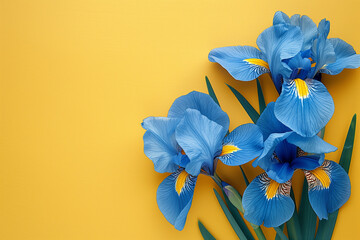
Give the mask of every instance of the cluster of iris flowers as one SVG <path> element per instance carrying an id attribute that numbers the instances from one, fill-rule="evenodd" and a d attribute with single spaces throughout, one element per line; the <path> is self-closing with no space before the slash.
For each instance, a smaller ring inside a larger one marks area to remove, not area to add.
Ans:
<path id="1" fill-rule="evenodd" d="M 262 32 L 257 39 L 258 48 L 247 46 L 224 47 L 213 49 L 209 54 L 209 61 L 218 63 L 230 73 L 236 80 L 247 81 L 253 80 L 268 72 L 280 96 L 273 102 L 269 103 L 256 122 L 240 125 L 229 133 L 229 117 L 212 98 L 207 94 L 194 91 L 175 100 L 166 117 L 147 117 L 141 125 L 146 131 L 144 135 L 144 151 L 147 157 L 153 161 L 156 171 L 162 173 L 171 173 L 159 186 L 157 192 L 157 202 L 160 210 L 168 221 L 179 230 L 183 230 L 191 204 L 198 175 L 216 176 L 216 167 L 218 160 L 229 166 L 238 166 L 255 159 L 252 164 L 260 167 L 265 171 L 255 178 L 247 187 L 240 202 L 245 219 L 255 226 L 276 227 L 281 226 L 293 216 L 295 205 L 290 195 L 291 189 L 291 180 L 295 170 L 300 169 L 304 172 L 308 186 L 308 199 L 313 210 L 320 220 L 328 218 L 328 214 L 338 210 L 350 197 L 350 180 L 345 170 L 336 162 L 325 159 L 325 154 L 338 149 L 325 141 L 318 135 L 334 114 L 334 101 L 321 80 L 321 74 L 338 74 L 345 68 L 358 68 L 360 64 L 360 57 L 349 44 L 338 38 L 328 38 L 331 23 L 324 19 L 317 25 L 307 16 L 294 15 L 290 18 L 282 12 L 276 12 L 273 21 L 273 25 Z"/>

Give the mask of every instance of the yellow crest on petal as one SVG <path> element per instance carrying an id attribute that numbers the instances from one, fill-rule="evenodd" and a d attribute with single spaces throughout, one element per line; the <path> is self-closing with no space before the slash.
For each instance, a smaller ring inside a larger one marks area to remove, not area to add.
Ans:
<path id="1" fill-rule="evenodd" d="M 324 188 L 329 188 L 331 182 L 330 178 L 326 172 L 320 167 L 310 171 L 321 183 Z"/>
<path id="2" fill-rule="evenodd" d="M 179 196 L 181 192 L 185 185 L 186 181 L 187 178 L 189 174 L 188 174 L 185 170 L 181 172 L 177 177 L 175 185 L 175 189 L 178 194 Z"/>
<path id="3" fill-rule="evenodd" d="M 279 183 L 273 180 L 270 180 L 270 182 L 266 190 L 266 195 L 267 199 L 271 199 L 276 196 L 278 189 L 280 185 Z"/>
<path id="4" fill-rule="evenodd" d="M 304 99 L 302 98 L 307 98 L 309 95 L 309 90 L 307 85 L 305 81 L 301 79 L 297 78 L 299 79 L 295 79 L 294 81 L 296 85 L 296 88 L 299 98 Z"/>
<path id="5" fill-rule="evenodd" d="M 235 152 L 241 150 L 241 149 L 233 145 L 224 145 L 222 149 L 222 151 L 220 155 L 221 156 Z"/>
<path id="6" fill-rule="evenodd" d="M 251 59 L 245 59 L 242 61 L 249 62 L 247 63 L 252 64 L 264 67 L 269 70 L 269 66 L 268 63 L 261 59 L 253 58 L 249 58 Z"/>

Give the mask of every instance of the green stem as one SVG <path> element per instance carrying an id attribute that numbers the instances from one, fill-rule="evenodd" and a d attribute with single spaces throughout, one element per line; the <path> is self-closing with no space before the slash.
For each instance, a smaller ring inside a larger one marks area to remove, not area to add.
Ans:
<path id="1" fill-rule="evenodd" d="M 278 227 L 274 227 L 275 231 L 277 232 L 277 236 L 279 236 L 281 240 L 288 240 L 288 239 L 281 229 Z"/>

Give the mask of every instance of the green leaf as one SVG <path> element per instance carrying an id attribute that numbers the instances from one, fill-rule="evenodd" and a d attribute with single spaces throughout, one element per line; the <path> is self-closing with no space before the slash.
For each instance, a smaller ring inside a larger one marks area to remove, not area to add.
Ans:
<path id="1" fill-rule="evenodd" d="M 219 203 L 224 213 L 232 227 L 237 235 L 239 239 L 244 240 L 248 239 L 246 237 L 240 228 L 233 216 L 230 212 L 225 203 L 218 192 L 214 189 L 214 192 Z"/>
<path id="2" fill-rule="evenodd" d="M 283 230 L 279 227 L 274 227 L 275 231 L 277 232 L 277 236 L 282 240 L 288 240 L 288 238 L 286 236 L 283 232 Z"/>
<path id="3" fill-rule="evenodd" d="M 356 123 L 356 114 L 354 114 L 348 132 L 343 149 L 339 163 L 344 169 L 348 174 L 349 171 L 351 160 L 353 150 L 353 146 L 355 137 Z"/>
<path id="4" fill-rule="evenodd" d="M 279 226 L 280 229 L 283 233 L 283 230 L 285 226 L 285 224 L 283 224 Z M 276 234 L 275 240 L 281 240 L 280 236 L 278 235 L 280 234 Z M 276 230 L 276 229 L 275 228 L 275 230 Z"/>
<path id="5" fill-rule="evenodd" d="M 201 222 L 199 219 L 198 222 L 199 229 L 201 233 L 204 240 L 216 240 L 212 235 L 205 227 Z"/>
<path id="6" fill-rule="evenodd" d="M 302 236 L 300 226 L 299 219 L 296 207 L 296 203 L 295 198 L 292 187 L 291 189 L 291 197 L 293 200 L 295 204 L 295 207 L 293 215 L 287 223 L 286 226 L 287 226 L 288 234 L 290 240 L 302 240 Z"/>
<path id="7" fill-rule="evenodd" d="M 259 117 L 259 114 L 251 105 L 238 91 L 229 85 L 227 83 L 227 85 L 236 97 L 243 107 L 253 122 L 256 123 Z"/>
<path id="8" fill-rule="evenodd" d="M 260 82 L 258 78 L 256 79 L 257 85 L 257 89 L 259 102 L 259 106 L 260 114 L 263 112 L 266 107 L 266 105 L 263 94 Z"/>
<path id="9" fill-rule="evenodd" d="M 249 184 L 249 182 L 244 171 L 241 166 L 239 166 L 243 176 L 244 180 L 246 184 L 247 187 Z"/>
<path id="10" fill-rule="evenodd" d="M 299 211 L 299 219 L 301 228 L 302 236 L 304 240 L 312 240 L 316 237 L 315 236 L 317 221 L 317 216 L 310 204 L 308 196 L 308 184 L 306 179 L 304 179 L 303 190 L 302 189 L 301 201 Z"/>
<path id="11" fill-rule="evenodd" d="M 356 125 L 356 114 L 354 114 L 348 132 L 343 149 L 339 163 L 344 169 L 347 173 L 348 173 L 350 166 L 352 154 L 355 135 Z M 336 222 L 338 213 L 338 210 L 328 215 L 328 220 L 320 220 L 319 223 L 318 229 L 315 240 L 330 240 L 332 236 Z"/>
<path id="12" fill-rule="evenodd" d="M 219 102 L 214 91 L 210 82 L 207 76 L 205 76 L 206 83 L 208 91 L 209 94 L 216 103 L 220 106 Z"/>

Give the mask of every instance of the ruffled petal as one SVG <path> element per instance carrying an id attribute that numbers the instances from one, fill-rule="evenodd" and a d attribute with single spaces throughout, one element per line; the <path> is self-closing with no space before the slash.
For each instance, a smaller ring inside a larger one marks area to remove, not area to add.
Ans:
<path id="1" fill-rule="evenodd" d="M 160 210 L 167 220 L 178 230 L 183 230 L 187 216 L 192 202 L 194 190 L 197 178 L 188 174 L 184 169 L 180 168 L 178 170 L 163 180 L 163 181 L 159 186 L 157 192 L 157 203 Z"/>
<path id="2" fill-rule="evenodd" d="M 316 80 L 310 79 L 303 80 L 299 79 L 294 80 L 286 81 L 283 84 L 283 88 L 281 94 L 275 104 L 275 108 L 274 110 L 276 118 L 285 125 L 300 135 L 306 137 L 311 137 L 318 133 L 327 123 L 332 117 L 334 110 L 334 101 L 324 85 L 320 82 Z"/>
<path id="3" fill-rule="evenodd" d="M 317 28 L 316 24 L 312 21 L 312 19 L 305 15 L 301 16 L 298 14 L 292 16 L 290 21 L 292 26 L 298 26 L 300 29 L 303 35 L 304 41 L 302 47 L 303 51 L 311 48 L 312 44 L 314 40 L 317 36 Z"/>
<path id="4" fill-rule="evenodd" d="M 275 103 L 274 102 L 270 102 L 266 107 L 256 123 L 260 128 L 263 134 L 265 141 L 269 136 L 270 134 L 275 133 L 282 133 L 291 131 L 291 130 L 279 121 L 275 116 L 274 111 L 274 107 Z"/>
<path id="5" fill-rule="evenodd" d="M 311 171 L 304 171 L 309 187 L 309 200 L 312 207 L 320 219 L 327 219 L 329 213 L 336 211 L 338 209 L 349 199 L 351 191 L 351 186 L 349 178 L 347 174 L 343 168 L 335 162 L 331 161 L 325 160 L 321 167 L 315 169 Z"/>
<path id="6" fill-rule="evenodd" d="M 291 163 L 291 167 L 294 169 L 313 170 L 321 166 L 324 161 L 324 159 L 325 155 L 323 154 L 319 155 L 314 155 L 302 156 L 294 159 Z"/>
<path id="7" fill-rule="evenodd" d="M 295 169 L 287 162 L 282 163 L 278 162 L 273 162 L 275 163 L 270 164 L 266 172 L 270 178 L 274 180 L 279 183 L 284 183 L 290 180 L 292 177 Z"/>
<path id="8" fill-rule="evenodd" d="M 326 142 L 318 136 L 316 135 L 312 137 L 303 137 L 297 134 L 298 133 L 292 133 L 287 139 L 288 142 L 295 145 L 299 147 L 304 151 L 310 153 L 319 154 L 333 152 L 337 150 L 338 149 L 334 146 Z"/>
<path id="9" fill-rule="evenodd" d="M 218 157 L 224 164 L 232 166 L 240 165 L 244 164 L 253 159 L 261 154 L 263 147 L 263 137 L 261 132 L 258 126 L 254 124 L 245 124 L 238 127 L 232 131 L 229 135 L 224 138 L 223 144 L 222 151 L 219 157 Z"/>
<path id="10" fill-rule="evenodd" d="M 248 46 L 234 46 L 230 47 L 224 47 L 218 48 L 211 50 L 208 57 L 211 62 L 217 62 L 229 72 L 235 79 L 245 81 L 249 81 L 254 79 L 265 73 L 269 73 L 269 67 L 267 62 L 263 55 L 259 50 L 254 47 Z"/>
<path id="11" fill-rule="evenodd" d="M 147 157 L 153 161 L 155 169 L 155 171 L 162 173 L 165 172 L 174 172 L 178 167 L 175 162 L 181 159 L 180 148 L 175 139 L 175 130 L 179 122 L 179 119 L 175 119 L 163 117 L 149 117 L 144 120 L 142 124 L 143 128 L 147 130 L 143 136 L 144 144 L 144 152 Z"/>
<path id="12" fill-rule="evenodd" d="M 287 67 L 288 66 L 281 61 L 295 56 L 301 50 L 303 42 L 303 38 L 300 29 L 297 27 L 285 24 L 278 24 L 264 30 L 259 36 L 257 40 L 257 45 L 268 61 L 272 77 L 272 78 L 276 87 L 279 93 L 281 89 L 281 84 L 282 76 L 286 78 L 290 76 L 291 72 L 291 69 Z"/>
<path id="13" fill-rule="evenodd" d="M 273 155 L 276 148 L 278 144 L 287 138 L 293 132 L 288 132 L 284 133 L 273 133 L 265 140 L 264 145 L 264 149 L 262 153 L 253 163 L 253 167 L 259 166 L 266 171 L 267 171 L 270 165 L 273 164 Z"/>
<path id="14" fill-rule="evenodd" d="M 318 37 L 314 42 L 312 48 L 312 58 L 314 62 L 315 66 L 314 66 L 310 75 L 309 74 L 309 78 L 313 78 L 317 74 L 319 70 L 325 67 L 325 66 L 335 62 L 336 61 L 336 57 L 333 46 L 330 40 L 326 38 L 328 34 L 330 29 L 330 23 L 324 19 L 319 23 L 318 32 Z"/>
<path id="15" fill-rule="evenodd" d="M 327 65 L 320 69 L 320 72 L 333 75 L 339 74 L 344 68 L 348 68 L 353 69 L 360 67 L 360 55 L 356 53 L 352 46 L 344 41 L 338 38 L 331 38 L 329 40 L 332 45 L 333 46 L 336 57 L 336 61 Z"/>
<path id="16" fill-rule="evenodd" d="M 265 227 L 276 227 L 284 223 L 290 219 L 293 214 L 295 207 L 294 203 L 290 196 L 291 181 L 280 184 L 268 177 L 266 173 L 263 173 L 256 177 L 249 185 L 246 189 L 243 196 L 242 202 L 244 209 L 244 217 L 253 224 L 258 225 L 264 224 Z"/>
<path id="17" fill-rule="evenodd" d="M 273 20 L 273 25 L 282 24 L 290 24 L 290 19 L 288 15 L 281 11 L 277 11 L 274 15 Z"/>
<path id="18" fill-rule="evenodd" d="M 213 121 L 224 127 L 225 131 L 227 131 L 229 127 L 229 123 L 230 121 L 228 115 L 220 108 L 218 104 L 215 103 L 211 97 L 207 94 L 195 91 L 193 91 L 186 95 L 184 95 L 176 99 L 172 105 L 168 113 L 168 117 L 175 118 L 182 118 L 186 112 L 187 109 L 193 109 L 198 110 L 201 114 L 205 116 L 212 121 Z"/>
<path id="19" fill-rule="evenodd" d="M 185 115 L 176 128 L 176 140 L 189 158 L 190 160 L 185 169 L 190 175 L 197 176 L 203 166 L 210 170 L 209 174 L 213 174 L 214 170 L 214 158 L 221 153 L 222 145 L 222 141 L 226 133 L 223 127 L 215 122 L 210 120 L 199 112 L 198 110 L 191 109 L 187 109 Z"/>

